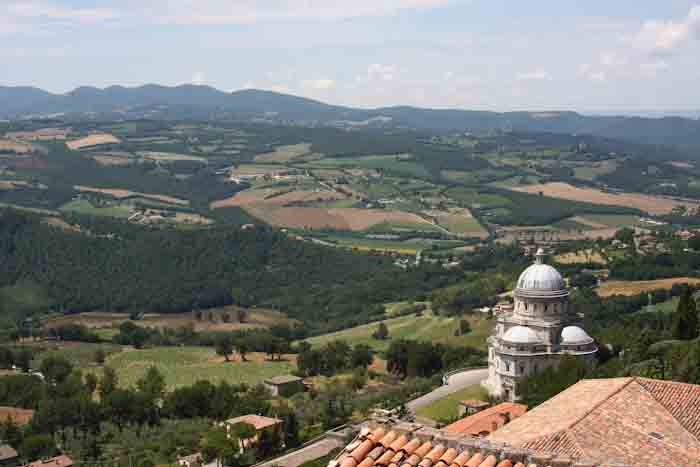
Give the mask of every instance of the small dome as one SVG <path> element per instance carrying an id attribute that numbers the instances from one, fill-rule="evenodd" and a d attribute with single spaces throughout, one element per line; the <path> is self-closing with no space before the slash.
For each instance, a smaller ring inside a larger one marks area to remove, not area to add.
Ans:
<path id="1" fill-rule="evenodd" d="M 543 292 L 558 292 L 566 290 L 566 285 L 560 273 L 553 267 L 544 263 L 545 254 L 541 248 L 536 252 L 536 262 L 523 271 L 518 280 L 517 285 L 517 289 L 524 291 Z"/>
<path id="2" fill-rule="evenodd" d="M 507 342 L 519 344 L 535 344 L 543 342 L 533 330 L 523 326 L 515 326 L 511 328 L 503 335 L 502 340 Z"/>
<path id="3" fill-rule="evenodd" d="M 592 343 L 593 339 L 581 328 L 576 326 L 568 326 L 563 329 L 561 335 L 561 344 L 574 344 L 579 345 Z"/>

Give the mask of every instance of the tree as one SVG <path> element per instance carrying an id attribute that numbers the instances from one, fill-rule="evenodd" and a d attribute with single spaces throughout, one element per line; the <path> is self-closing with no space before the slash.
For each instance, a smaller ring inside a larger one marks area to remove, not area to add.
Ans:
<path id="1" fill-rule="evenodd" d="M 84 381 L 85 387 L 88 393 L 88 398 L 92 398 L 93 395 L 99 384 L 97 376 L 92 373 L 89 373 L 85 375 Z"/>
<path id="2" fill-rule="evenodd" d="M 700 342 L 694 342 L 689 350 L 682 359 L 675 372 L 675 377 L 681 381 L 693 384 L 700 384 Z"/>
<path id="3" fill-rule="evenodd" d="M 44 434 L 26 436 L 19 448 L 19 452 L 22 458 L 32 461 L 42 458 L 52 457 L 56 452 L 56 446 L 52 436 Z"/>
<path id="4" fill-rule="evenodd" d="M 371 365 L 374 359 L 374 354 L 373 349 L 369 346 L 365 344 L 357 344 L 353 349 L 350 358 L 352 368 L 359 368 L 357 367 L 365 368 Z"/>
<path id="5" fill-rule="evenodd" d="M 140 392 L 144 394 L 150 401 L 157 402 L 164 396 L 166 386 L 164 377 L 160 371 L 155 366 L 151 366 L 143 377 L 137 381 L 136 385 Z"/>
<path id="6" fill-rule="evenodd" d="M 229 467 L 234 467 L 238 465 L 237 458 L 240 453 L 240 444 L 238 439 L 235 435 L 227 433 L 222 427 L 215 427 L 208 431 L 201 439 L 201 452 L 203 457 L 206 462 L 217 461 L 217 465 L 225 465 Z"/>
<path id="7" fill-rule="evenodd" d="M 229 335 L 225 335 L 221 337 L 216 341 L 215 349 L 217 354 L 224 356 L 226 362 L 230 362 L 229 356 L 233 353 L 233 338 Z"/>
<path id="8" fill-rule="evenodd" d="M 690 288 L 686 286 L 683 290 L 679 300 L 678 306 L 673 319 L 673 332 L 674 338 L 681 340 L 691 340 L 697 338 L 700 332 L 698 314 L 695 301 L 692 296 Z"/>
<path id="9" fill-rule="evenodd" d="M 357 391 L 360 390 L 366 386 L 368 377 L 366 368 L 359 367 L 354 369 L 350 382 L 352 388 Z"/>
<path id="10" fill-rule="evenodd" d="M 472 330 L 469 321 L 462 319 L 459 323 L 459 327 L 458 331 L 460 336 L 465 335 L 471 332 Z"/>
<path id="11" fill-rule="evenodd" d="M 522 402 L 532 408 L 540 404 L 566 389 L 585 377 L 589 369 L 585 361 L 579 358 L 572 356 L 564 356 L 561 360 L 558 367 L 550 367 L 541 372 L 533 374 L 521 379 L 517 385 L 517 392 L 520 397 Z"/>
<path id="12" fill-rule="evenodd" d="M 0 426 L 0 439 L 6 442 L 11 446 L 18 446 L 21 444 L 23 437 L 23 433 L 22 432 L 11 416 L 9 416 Z"/>
<path id="13" fill-rule="evenodd" d="M 95 362 L 100 366 L 104 364 L 106 359 L 106 355 L 104 350 L 102 348 L 98 348 L 95 352 Z"/>
<path id="14" fill-rule="evenodd" d="M 22 348 L 19 352 L 16 352 L 15 357 L 15 364 L 21 369 L 27 373 L 31 368 L 31 363 L 33 356 L 30 350 Z"/>
<path id="15" fill-rule="evenodd" d="M 100 383 L 100 394 L 103 399 L 109 396 L 113 392 L 117 389 L 118 384 L 118 380 L 116 372 L 114 369 L 106 365 L 103 369 L 103 375 L 102 379 Z"/>
<path id="16" fill-rule="evenodd" d="M 386 340 L 389 336 L 389 331 L 387 326 L 384 322 L 380 322 L 376 331 L 372 335 L 373 338 L 379 340 Z"/>
<path id="17" fill-rule="evenodd" d="M 42 361 L 40 367 L 41 372 L 49 383 L 54 384 L 59 384 L 66 380 L 73 370 L 72 364 L 62 357 L 53 356 L 49 356 Z"/>

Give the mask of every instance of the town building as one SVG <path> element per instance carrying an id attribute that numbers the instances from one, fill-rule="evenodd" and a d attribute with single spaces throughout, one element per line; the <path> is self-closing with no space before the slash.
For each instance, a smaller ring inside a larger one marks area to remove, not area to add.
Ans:
<path id="1" fill-rule="evenodd" d="M 19 457 L 17 451 L 9 445 L 5 444 L 0 445 L 0 467 L 16 467 L 19 463 Z"/>
<path id="2" fill-rule="evenodd" d="M 274 431 L 281 432 L 282 421 L 278 419 L 252 414 L 254 415 L 249 415 L 241 416 L 229 419 L 221 423 L 226 432 L 230 433 L 235 430 L 236 425 L 244 424 L 251 425 L 255 430 L 255 435 L 248 438 L 243 438 L 239 439 L 241 449 L 257 444 L 260 439 L 261 434 L 265 431 L 271 432 Z"/>
<path id="3" fill-rule="evenodd" d="M 513 294 L 514 299 L 513 310 L 501 312 L 496 316 L 497 322 L 493 335 L 488 339 L 488 357 L 489 375 L 485 384 L 491 396 L 510 401 L 518 401 L 517 380 L 550 367 L 557 366 L 563 355 L 575 355 L 592 362 L 597 351 L 595 341 L 580 327 L 581 317 L 570 308 L 568 300 L 569 293 L 565 282 L 560 273 L 550 265 L 545 264 L 545 252 L 540 248 L 535 255 L 536 261 L 521 274 Z"/>
<path id="4" fill-rule="evenodd" d="M 545 450 L 556 456 L 590 460 L 593 464 L 615 463 L 638 467 L 700 466 L 700 385 L 633 377 L 589 380 L 581 381 L 491 434 L 487 439 L 492 442 L 505 443 L 516 448 L 540 451 Z"/>
<path id="5" fill-rule="evenodd" d="M 177 460 L 177 464 L 182 467 L 201 467 L 203 464 L 203 458 L 201 453 L 197 452 L 186 456 L 179 457 Z"/>
<path id="6" fill-rule="evenodd" d="M 24 467 L 71 467 L 74 465 L 74 461 L 69 457 L 65 455 L 60 455 L 52 458 L 38 460 L 34 462 L 28 464 Z"/>
<path id="7" fill-rule="evenodd" d="M 509 402 L 505 402 L 486 409 L 464 418 L 443 428 L 442 431 L 449 433 L 464 435 L 475 437 L 485 437 L 524 414 L 527 410 L 527 405 Z"/>
<path id="8" fill-rule="evenodd" d="M 489 408 L 492 405 L 488 402 L 480 400 L 464 400 L 460 401 L 458 409 L 459 413 L 459 416 L 465 416 L 472 415 L 482 410 Z"/>
<path id="9" fill-rule="evenodd" d="M 271 392 L 273 396 L 285 397 L 289 397 L 305 390 L 303 379 L 299 377 L 291 375 L 284 375 L 280 376 L 277 376 L 264 380 L 264 386 Z"/>

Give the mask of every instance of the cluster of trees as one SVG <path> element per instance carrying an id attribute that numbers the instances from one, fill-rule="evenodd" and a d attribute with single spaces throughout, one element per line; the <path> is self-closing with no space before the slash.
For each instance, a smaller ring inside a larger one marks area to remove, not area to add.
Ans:
<path id="1" fill-rule="evenodd" d="M 467 366 L 483 364 L 485 356 L 484 352 L 474 348 L 450 346 L 428 342 L 401 339 L 392 341 L 386 353 L 387 363 L 387 369 L 392 373 L 402 378 L 413 377 L 430 377 L 444 370 L 456 368 L 462 366 Z"/>
<path id="2" fill-rule="evenodd" d="M 331 376 L 339 372 L 351 369 L 365 369 L 372 364 L 374 357 L 374 353 L 370 346 L 363 344 L 359 344 L 352 347 L 344 341 L 331 341 L 326 345 L 315 348 L 306 343 L 301 343 L 297 360 L 297 364 L 299 373 L 308 376 L 314 376 L 318 375 Z"/>
<path id="3" fill-rule="evenodd" d="M 284 234 L 262 227 L 247 231 L 220 227 L 191 231 L 168 229 L 149 229 L 114 220 L 86 221 L 92 235 L 83 235 L 50 227 L 32 215 L 9 210 L 0 210 L 0 287 L 12 286 L 21 280 L 32 282 L 50 297 L 54 310 L 87 311 L 101 309 L 124 311 L 178 312 L 234 304 L 245 307 L 260 306 L 283 310 L 312 329 L 333 330 L 367 322 L 382 314 L 383 308 L 377 304 L 413 297 L 457 280 L 460 273 L 432 265 L 404 270 L 394 267 L 391 259 L 380 255 L 368 255 L 290 240 Z M 36 255 L 36 251 L 52 251 L 51 255 Z"/>
<path id="4" fill-rule="evenodd" d="M 62 340 L 95 343 L 101 341 L 98 335 L 85 326 L 78 324 L 69 323 L 47 329 L 46 333 L 47 337 Z"/>
<path id="5" fill-rule="evenodd" d="M 4 347 L 0 347 L 0 368 L 5 369 L 10 369 L 14 366 L 26 372 L 30 370 L 33 357 L 33 352 L 26 348 L 14 348 Z"/>

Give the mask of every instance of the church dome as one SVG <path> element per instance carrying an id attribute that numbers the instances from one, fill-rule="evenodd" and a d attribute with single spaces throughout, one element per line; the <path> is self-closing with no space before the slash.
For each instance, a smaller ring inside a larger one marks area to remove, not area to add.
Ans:
<path id="1" fill-rule="evenodd" d="M 567 295 L 566 284 L 560 273 L 553 267 L 544 263 L 544 253 L 542 249 L 538 249 L 536 256 L 536 262 L 523 271 L 517 282 L 516 292 L 526 295 Z"/>
<path id="2" fill-rule="evenodd" d="M 538 336 L 532 329 L 522 326 L 515 326 L 511 328 L 503 335 L 502 340 L 506 342 L 518 344 L 537 344 L 543 342 Z"/>
<path id="3" fill-rule="evenodd" d="M 568 326 L 563 329 L 561 335 L 561 344 L 580 345 L 592 343 L 593 339 L 581 328 L 576 326 Z"/>

